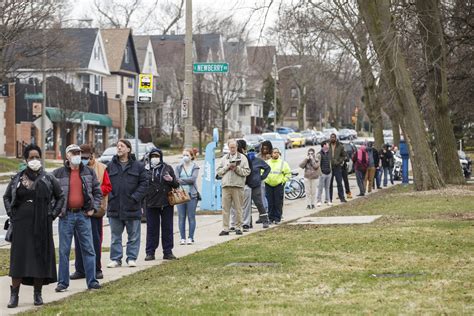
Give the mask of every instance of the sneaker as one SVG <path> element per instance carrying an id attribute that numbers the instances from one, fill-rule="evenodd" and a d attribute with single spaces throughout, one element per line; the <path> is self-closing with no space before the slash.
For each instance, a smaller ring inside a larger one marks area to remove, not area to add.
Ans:
<path id="1" fill-rule="evenodd" d="M 321 207 L 321 202 L 317 202 L 317 206 L 316 204 L 317 207 Z"/>
<path id="2" fill-rule="evenodd" d="M 348 199 L 352 199 L 352 194 L 350 191 L 348 194 L 347 192 L 347 197 Z"/>
<path id="3" fill-rule="evenodd" d="M 268 221 L 263 223 L 263 227 L 264 229 L 269 228 L 269 222 Z"/>
<path id="4" fill-rule="evenodd" d="M 171 253 L 169 254 L 164 254 L 163 259 L 166 260 L 177 260 L 179 259 L 175 256 L 173 256 L 175 255 Z"/>
<path id="5" fill-rule="evenodd" d="M 186 240 L 185 239 L 181 239 L 180 241 L 180 245 L 186 245 Z"/>
<path id="6" fill-rule="evenodd" d="M 55 287 L 55 292 L 64 292 L 68 289 L 67 288 L 66 286 L 62 284 L 58 284 L 56 288 Z"/>
<path id="7" fill-rule="evenodd" d="M 155 260 L 155 255 L 151 254 L 147 254 L 145 258 L 145 261 L 151 261 Z"/>
<path id="8" fill-rule="evenodd" d="M 311 209 L 311 205 L 307 205 L 307 208 L 305 209 Z"/>
<path id="9" fill-rule="evenodd" d="M 366 195 L 362 193 L 361 193 L 356 196 L 362 197 Z"/>
<path id="10" fill-rule="evenodd" d="M 280 223 L 280 221 L 275 221 L 273 222 L 275 225 L 279 225 Z"/>
<path id="11" fill-rule="evenodd" d="M 256 224 L 260 224 L 263 223 L 262 220 L 258 219 L 256 222 Z"/>
<path id="12" fill-rule="evenodd" d="M 81 279 L 85 278 L 85 275 L 76 271 L 75 273 L 74 271 L 74 273 L 70 275 L 70 279 L 73 280 Z"/>
<path id="13" fill-rule="evenodd" d="M 104 275 L 103 277 L 103 272 L 101 271 L 97 271 L 96 274 L 96 279 L 103 279 Z"/>
<path id="14" fill-rule="evenodd" d="M 250 228 L 248 225 L 243 225 L 242 227 L 244 232 L 248 232 Z"/>
<path id="15" fill-rule="evenodd" d="M 111 261 L 107 266 L 107 268 L 116 268 L 121 266 L 121 262 L 117 261 Z"/>
<path id="16" fill-rule="evenodd" d="M 192 238 L 188 238 L 187 240 L 187 244 L 190 245 L 194 244 L 194 239 Z"/>
<path id="17" fill-rule="evenodd" d="M 334 204 L 332 202 L 328 202 L 328 205 L 331 206 Z"/>
<path id="18" fill-rule="evenodd" d="M 314 209 L 315 207 L 315 205 L 313 203 L 311 206 L 311 209 Z"/>
<path id="19" fill-rule="evenodd" d="M 347 200 L 345 199 L 341 199 L 340 202 L 343 203 L 347 203 Z"/>
<path id="20" fill-rule="evenodd" d="M 236 229 L 235 231 L 236 235 L 243 235 L 242 231 L 240 229 Z"/>
<path id="21" fill-rule="evenodd" d="M 229 232 L 227 231 L 221 231 L 219 234 L 219 236 L 225 236 L 229 235 Z"/>
<path id="22" fill-rule="evenodd" d="M 87 288 L 90 290 L 97 290 L 101 288 L 101 285 L 97 282 L 93 283 Z"/>
<path id="23" fill-rule="evenodd" d="M 135 260 L 128 260 L 127 263 L 129 267 L 136 267 L 137 265 Z"/>
<path id="24" fill-rule="evenodd" d="M 235 231 L 235 227 L 230 227 L 229 231 L 230 230 L 231 231 Z"/>

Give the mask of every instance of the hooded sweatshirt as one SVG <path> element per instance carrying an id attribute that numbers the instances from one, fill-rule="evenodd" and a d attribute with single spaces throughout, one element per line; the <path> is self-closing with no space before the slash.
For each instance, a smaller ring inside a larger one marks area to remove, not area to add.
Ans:
<path id="1" fill-rule="evenodd" d="M 151 157 L 154 153 L 158 153 L 160 156 L 160 163 L 157 165 L 152 165 L 150 158 L 145 168 L 147 169 L 148 175 L 148 190 L 146 196 L 146 204 L 147 208 L 161 208 L 169 206 L 168 197 L 168 193 L 174 188 L 178 188 L 179 185 L 172 167 L 163 161 L 163 152 L 157 148 L 153 148 L 150 152 L 149 156 Z M 171 182 L 165 181 L 163 177 L 168 174 L 174 179 Z"/>

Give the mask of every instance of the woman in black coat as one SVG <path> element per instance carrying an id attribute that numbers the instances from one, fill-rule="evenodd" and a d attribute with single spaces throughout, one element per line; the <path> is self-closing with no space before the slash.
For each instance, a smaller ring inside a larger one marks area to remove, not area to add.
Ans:
<path id="1" fill-rule="evenodd" d="M 53 239 L 52 221 L 57 217 L 64 203 L 64 196 L 59 184 L 55 177 L 45 172 L 41 165 L 41 149 L 35 145 L 28 145 L 24 151 L 24 157 L 28 167 L 14 176 L 9 184 L 3 197 L 6 211 L 13 226 L 13 230 L 10 257 L 10 268 L 9 275 L 12 279 L 11 296 L 7 307 L 12 308 L 18 306 L 20 284 L 34 285 L 34 305 L 43 305 L 41 293 L 42 286 L 57 282 L 57 275 L 55 257 L 55 249 Z"/>

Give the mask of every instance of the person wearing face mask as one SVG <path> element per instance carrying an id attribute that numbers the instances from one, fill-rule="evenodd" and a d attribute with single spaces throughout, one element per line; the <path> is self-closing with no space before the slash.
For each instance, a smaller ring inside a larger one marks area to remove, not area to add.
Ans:
<path id="1" fill-rule="evenodd" d="M 140 246 L 142 203 L 148 188 L 148 184 L 147 173 L 143 164 L 136 160 L 135 155 L 131 154 L 132 147 L 130 142 L 125 139 L 120 139 L 117 143 L 117 154 L 107 166 L 107 170 L 112 186 L 112 191 L 108 194 L 107 216 L 109 219 L 111 234 L 110 261 L 107 267 L 112 268 L 120 267 L 122 263 L 123 252 L 122 235 L 125 228 L 128 236 L 126 251 L 126 261 L 129 267 L 136 267 L 136 261 L 138 257 Z"/>
<path id="2" fill-rule="evenodd" d="M 93 169 L 99 181 L 103 197 L 101 204 L 97 212 L 90 217 L 91 222 L 93 243 L 96 256 L 96 279 L 102 279 L 103 275 L 101 263 L 101 253 L 103 234 L 103 217 L 105 214 L 107 207 L 107 195 L 111 192 L 112 188 L 105 164 L 95 160 L 92 147 L 87 144 L 83 144 L 80 146 L 81 152 L 81 160 L 83 165 Z M 75 246 L 75 272 L 69 276 L 71 280 L 85 278 L 84 265 L 81 248 L 78 235 L 76 238 L 77 231 L 74 238 Z"/>
<path id="3" fill-rule="evenodd" d="M 306 193 L 307 205 L 307 209 L 311 209 L 315 207 L 316 194 L 317 184 L 317 180 L 320 174 L 320 162 L 315 155 L 315 150 L 312 148 L 310 148 L 307 155 L 300 164 L 299 167 L 304 169 L 305 186 L 307 194 Z"/>
<path id="4" fill-rule="evenodd" d="M 180 244 L 183 245 L 187 244 L 189 245 L 194 243 L 194 234 L 196 226 L 196 209 L 198 201 L 198 192 L 196 183 L 200 168 L 194 161 L 194 152 L 186 148 L 183 152 L 182 162 L 176 166 L 175 172 L 178 182 L 183 188 L 189 192 L 191 199 L 189 202 L 177 205 L 180 235 L 181 237 Z M 186 239 L 186 217 L 188 218 L 189 228 L 189 233 L 187 241 Z"/>
<path id="5" fill-rule="evenodd" d="M 173 188 L 178 188 L 179 185 L 172 167 L 163 161 L 163 154 L 161 150 L 157 148 L 153 148 L 149 153 L 150 161 L 146 168 L 148 172 L 148 189 L 146 195 L 146 212 L 147 224 L 146 247 L 146 261 L 155 260 L 155 252 L 159 245 L 160 229 L 161 227 L 161 235 L 163 254 L 163 260 L 177 260 L 172 251 L 174 246 L 173 235 L 173 223 L 174 207 L 169 205 L 168 194 Z"/>
<path id="6" fill-rule="evenodd" d="M 284 194 L 284 188 L 285 184 L 290 178 L 291 174 L 291 170 L 287 162 L 280 158 L 281 154 L 279 148 L 273 148 L 272 154 L 272 158 L 267 161 L 267 162 L 271 169 L 270 173 L 265 180 L 266 189 L 265 189 L 269 207 L 269 221 L 279 225 L 282 217 Z"/>
<path id="7" fill-rule="evenodd" d="M 58 181 L 55 177 L 43 170 L 41 163 L 41 149 L 33 144 L 25 147 L 23 155 L 27 165 L 26 169 L 16 174 L 9 183 L 3 197 L 6 211 L 14 227 L 10 252 L 10 264 L 9 275 L 12 279 L 11 292 L 8 308 L 18 307 L 20 284 L 34 286 L 34 305 L 42 305 L 42 286 L 58 281 L 55 260 L 55 248 L 53 238 L 52 222 L 59 214 L 64 203 L 64 196 Z"/>
<path id="8" fill-rule="evenodd" d="M 56 288 L 56 292 L 64 292 L 69 286 L 70 281 L 69 266 L 69 259 L 71 250 L 72 238 L 74 235 L 78 240 L 80 246 L 86 280 L 87 289 L 99 289 L 100 285 L 96 277 L 96 256 L 93 243 L 91 220 L 91 216 L 99 210 L 102 198 L 102 192 L 95 172 L 90 168 L 82 164 L 81 157 L 81 149 L 77 144 L 71 144 L 66 149 L 66 160 L 64 166 L 53 171 L 53 175 L 58 179 L 65 196 L 65 202 L 61 211 L 58 229 L 59 233 L 59 271 L 58 284 Z"/>
<path id="9" fill-rule="evenodd" d="M 332 177 L 331 158 L 329 152 L 329 146 L 327 141 L 323 141 L 321 144 L 321 151 L 317 154 L 316 158 L 320 163 L 320 171 L 321 171 L 318 189 L 317 198 L 317 207 L 321 206 L 322 199 L 322 195 L 323 189 L 325 192 L 325 203 L 328 203 L 328 205 L 332 205 L 329 192 L 330 182 Z"/>

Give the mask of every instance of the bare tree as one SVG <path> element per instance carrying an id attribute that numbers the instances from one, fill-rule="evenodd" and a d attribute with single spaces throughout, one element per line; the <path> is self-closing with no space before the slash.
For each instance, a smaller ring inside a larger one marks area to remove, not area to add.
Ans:
<path id="1" fill-rule="evenodd" d="M 399 50 L 398 36 L 393 24 L 393 17 L 390 11 L 390 0 L 379 0 L 369 1 L 358 0 L 359 9 L 363 17 L 373 43 L 386 80 L 391 90 L 393 90 L 396 96 L 397 104 L 400 108 L 400 112 L 403 113 L 403 127 L 405 132 L 405 136 L 411 148 L 411 159 L 413 166 L 415 189 L 422 190 L 439 189 L 445 185 L 430 149 L 423 119 L 415 97 L 411 83 L 412 81 L 407 68 L 405 59 Z"/>

